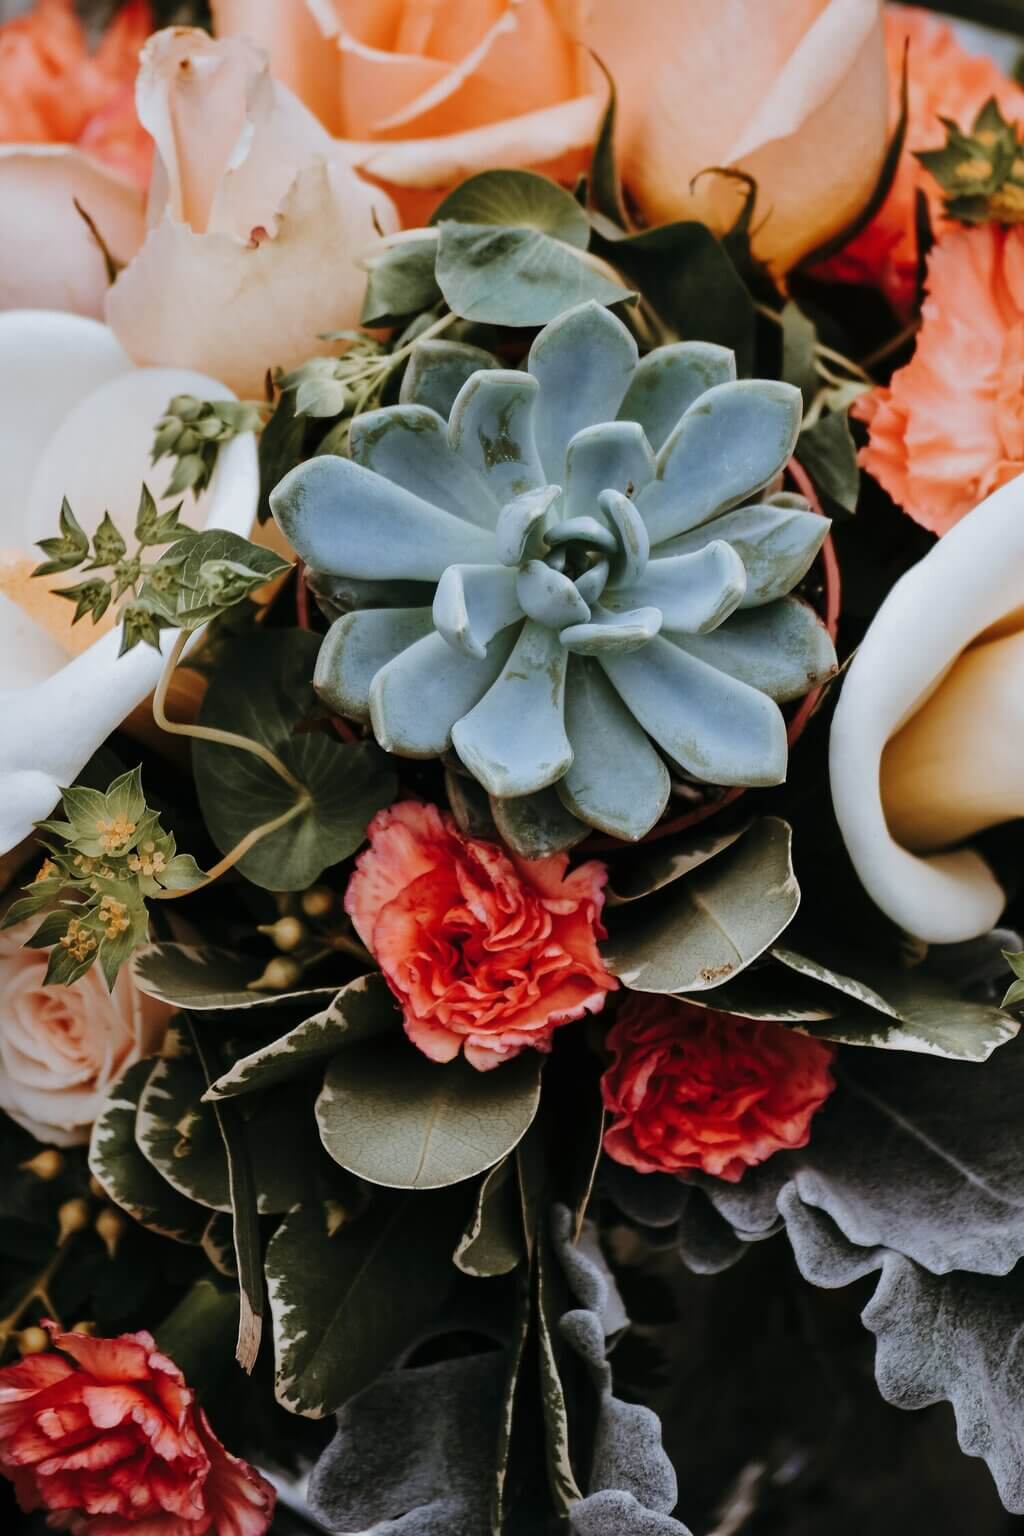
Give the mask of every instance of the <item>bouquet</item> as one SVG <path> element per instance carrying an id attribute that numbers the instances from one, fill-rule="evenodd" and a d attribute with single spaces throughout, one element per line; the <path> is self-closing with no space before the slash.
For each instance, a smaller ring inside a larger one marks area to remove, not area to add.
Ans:
<path id="1" fill-rule="evenodd" d="M 1016 1126 L 1024 972 L 1018 700 L 1024 663 L 1024 89 L 930 13 L 861 0 L 767 7 L 749 0 L 449 0 L 444 4 L 220 0 L 191 27 L 133 0 L 82 21 L 68 0 L 44 0 L 0 27 L 0 480 L 2 484 L 0 820 L 0 1466 L 25 1525 L 86 1536 L 254 1536 L 300 1529 L 298 1479 L 320 1529 L 432 1536 L 660 1536 L 804 1528 L 794 1511 L 828 1487 L 843 1398 L 871 1365 L 884 1402 L 909 1410 L 950 1403 L 962 1452 L 983 1459 L 1005 1510 L 1024 1515 L 1024 1169 Z M 786 1403 L 777 1431 L 745 1421 L 738 1402 Z"/>

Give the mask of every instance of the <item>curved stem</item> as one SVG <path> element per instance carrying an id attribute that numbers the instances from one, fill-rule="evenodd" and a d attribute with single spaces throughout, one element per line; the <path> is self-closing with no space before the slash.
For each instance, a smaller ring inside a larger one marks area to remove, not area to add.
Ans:
<path id="1" fill-rule="evenodd" d="M 155 893 L 151 900 L 172 900 L 191 895 L 206 887 L 232 868 L 258 843 L 286 825 L 306 809 L 312 801 L 306 789 L 302 789 L 300 796 L 287 811 L 272 820 L 253 829 L 204 875 L 202 879 L 194 885 L 182 890 L 163 890 Z"/>
<path id="2" fill-rule="evenodd" d="M 306 788 L 274 752 L 263 744 L 236 733 L 209 727 L 174 722 L 168 719 L 165 710 L 168 688 L 190 637 L 187 631 L 178 633 L 153 697 L 153 717 L 158 726 L 169 733 L 211 742 L 246 751 L 259 758 L 301 798 L 308 801 Z"/>
<path id="3" fill-rule="evenodd" d="M 62 1262 L 71 1244 L 70 1240 L 59 1247 L 43 1269 L 29 1284 L 8 1314 L 0 1320 L 0 1354 L 4 1350 L 12 1335 L 18 1328 L 26 1311 L 33 1302 L 38 1300 L 59 1325 L 60 1321 L 49 1297 L 48 1289 Z"/>

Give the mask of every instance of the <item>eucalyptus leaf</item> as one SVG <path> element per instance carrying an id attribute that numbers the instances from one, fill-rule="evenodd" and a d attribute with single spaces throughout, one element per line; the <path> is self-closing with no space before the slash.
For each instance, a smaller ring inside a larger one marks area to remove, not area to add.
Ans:
<path id="1" fill-rule="evenodd" d="M 621 906 L 643 898 L 671 884 L 730 848 L 748 829 L 750 821 L 721 832 L 709 820 L 693 829 L 649 844 L 628 861 L 618 861 L 610 874 L 606 897 L 607 906 Z"/>
<path id="2" fill-rule="evenodd" d="M 261 630 L 226 647 L 202 704 L 200 724 L 237 733 L 271 748 L 303 786 L 309 799 L 295 816 L 245 854 L 236 867 L 252 882 L 271 890 L 300 890 L 315 882 L 324 869 L 352 855 L 364 840 L 365 828 L 374 814 L 393 799 L 398 783 L 393 769 L 381 752 L 371 743 L 344 744 L 322 730 L 296 734 L 296 728 L 315 711 L 312 679 L 320 638 L 302 630 Z M 208 831 L 225 853 L 250 833 L 295 809 L 296 791 L 259 758 L 240 749 L 206 741 L 193 742 L 193 759 L 198 795 Z"/>
<path id="3" fill-rule="evenodd" d="M 579 250 L 586 250 L 590 232 L 586 215 L 572 195 L 549 178 L 530 171 L 497 169 L 468 178 L 443 200 L 431 217 L 431 223 L 439 227 L 447 220 L 464 224 L 537 230 Z"/>
<path id="4" fill-rule="evenodd" d="M 315 1418 L 333 1412 L 370 1384 L 431 1325 L 457 1276 L 450 1259 L 464 1215 L 463 1200 L 449 1192 L 377 1198 L 369 1211 L 329 1236 L 324 1208 L 313 1204 L 286 1215 L 267 1247 L 265 1266 L 274 1328 L 277 1399 L 289 1411 Z M 410 1254 L 415 1255 L 415 1274 L 410 1273 Z"/>
<path id="5" fill-rule="evenodd" d="M 437 241 L 435 236 L 430 235 L 386 244 L 367 260 L 367 286 L 360 323 L 366 326 L 392 326 L 409 316 L 437 304 L 441 296 L 434 275 Z"/>
<path id="6" fill-rule="evenodd" d="M 619 917 L 605 947 L 606 964 L 628 987 L 641 991 L 668 993 L 705 992 L 735 977 L 770 947 L 793 919 L 799 904 L 799 888 L 792 868 L 790 827 L 783 821 L 769 816 L 756 821 L 734 845 L 678 883 L 651 909 L 642 905 Z"/>
<path id="7" fill-rule="evenodd" d="M 613 279 L 604 266 L 581 250 L 535 228 L 497 227 L 448 221 L 441 224 L 436 274 L 443 296 L 454 313 L 466 320 L 513 327 L 542 326 L 569 308 L 591 299 L 605 306 L 631 298 L 631 291 Z"/>
<path id="8" fill-rule="evenodd" d="M 401 1026 L 401 1014 L 382 975 L 373 973 L 358 978 L 339 991 L 325 1008 L 297 1025 L 282 1037 L 235 1061 L 228 1071 L 219 1076 L 206 1097 L 213 1100 L 274 1088 L 332 1059 L 340 1050 L 383 1035 L 399 1033 Z"/>
<path id="9" fill-rule="evenodd" d="M 373 1042 L 344 1051 L 332 1059 L 315 1109 L 321 1137 L 328 1152 L 341 1166 L 369 1182 L 404 1189 L 432 1189 L 463 1181 L 493 1166 L 517 1144 L 532 1123 L 539 1103 L 542 1058 L 530 1050 L 488 1072 L 477 1071 L 461 1057 L 444 1064 L 432 1063 L 403 1036 L 393 1044 Z"/>

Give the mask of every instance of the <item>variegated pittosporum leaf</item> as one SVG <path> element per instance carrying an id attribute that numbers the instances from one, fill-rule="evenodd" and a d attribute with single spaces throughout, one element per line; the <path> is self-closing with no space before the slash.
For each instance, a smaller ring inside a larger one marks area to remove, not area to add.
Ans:
<path id="1" fill-rule="evenodd" d="M 538 333 L 525 372 L 483 366 L 463 375 L 446 420 L 438 407 L 467 360 L 438 349 L 411 367 L 423 393 L 355 419 L 349 459 L 321 455 L 290 472 L 270 496 L 274 515 L 303 560 L 325 579 L 344 582 L 351 611 L 336 620 L 319 655 L 315 687 L 333 710 L 371 723 L 379 744 L 397 754 L 426 758 L 453 750 L 495 801 L 517 800 L 552 788 L 575 820 L 625 839 L 638 839 L 659 819 L 670 792 L 668 762 L 700 780 L 721 785 L 768 786 L 785 778 L 788 745 L 780 703 L 800 697 L 835 671 L 835 654 L 826 629 L 809 605 L 789 594 L 808 572 L 829 526 L 797 498 L 770 494 L 796 443 L 802 411 L 799 391 L 780 381 L 737 381 L 731 352 L 694 341 L 661 347 L 641 360 L 628 330 L 600 304 L 586 303 L 564 313 Z M 411 595 L 397 607 L 385 594 L 411 585 Z"/>

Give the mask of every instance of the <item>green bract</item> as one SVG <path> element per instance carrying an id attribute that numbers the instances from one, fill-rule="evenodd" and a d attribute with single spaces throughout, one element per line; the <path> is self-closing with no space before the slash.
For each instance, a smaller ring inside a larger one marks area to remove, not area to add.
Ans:
<path id="1" fill-rule="evenodd" d="M 661 816 L 671 787 L 665 759 L 695 778 L 720 785 L 771 786 L 785 777 L 788 741 L 779 702 L 797 698 L 833 672 L 836 658 L 826 629 L 808 604 L 787 595 L 809 570 L 829 527 L 798 498 L 779 494 L 745 505 L 786 467 L 801 423 L 800 392 L 776 381 L 737 381 L 731 352 L 695 341 L 661 347 L 639 361 L 635 342 L 621 322 L 594 302 L 567 311 L 537 335 L 525 371 L 502 370 L 474 349 L 433 341 L 410 361 L 401 404 L 367 413 L 351 424 L 351 460 L 321 455 L 288 473 L 270 498 L 282 530 L 344 613 L 330 629 L 317 661 L 316 690 L 338 712 L 369 721 L 381 746 L 400 755 L 430 758 L 453 747 L 464 766 L 497 801 L 532 796 L 553 786 L 573 818 L 621 838 L 637 839 Z"/>

